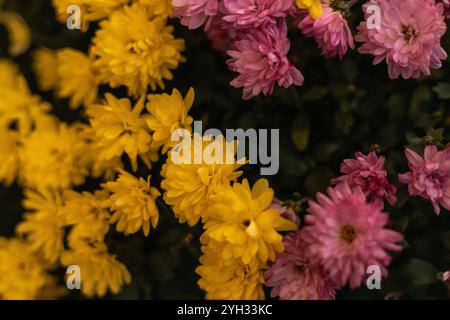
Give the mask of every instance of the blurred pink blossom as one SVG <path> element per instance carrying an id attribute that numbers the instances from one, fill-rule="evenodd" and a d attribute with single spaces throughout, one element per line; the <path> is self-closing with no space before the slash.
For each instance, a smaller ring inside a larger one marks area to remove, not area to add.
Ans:
<path id="1" fill-rule="evenodd" d="M 219 10 L 219 0 L 172 0 L 172 3 L 175 9 L 173 16 L 181 19 L 181 24 L 188 27 L 190 29 L 195 29 L 201 26 L 206 22 L 207 27 L 211 18 L 217 15 Z"/>

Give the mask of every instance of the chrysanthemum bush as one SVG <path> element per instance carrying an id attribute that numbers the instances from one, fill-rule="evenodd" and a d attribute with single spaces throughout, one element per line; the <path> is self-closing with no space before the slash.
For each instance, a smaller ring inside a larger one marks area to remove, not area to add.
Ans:
<path id="1" fill-rule="evenodd" d="M 448 0 L 362 1 L 272 0 L 72 0 L 4 1 L 0 15 L 1 33 L 0 86 L 0 189 L 0 299 L 79 298 L 80 291 L 67 289 L 64 278 L 67 267 L 75 265 L 81 269 L 81 297 L 247 299 L 448 298 L 450 253 L 450 150 L 448 138 L 450 86 L 446 51 L 450 50 L 446 22 L 450 8 Z M 236 160 L 236 142 L 217 137 L 211 140 L 193 132 L 193 120 L 202 120 L 204 128 L 280 128 L 280 170 L 276 176 L 260 177 L 258 168 Z M 176 129 L 185 129 L 192 143 L 183 149 L 192 161 L 174 162 L 175 144 L 170 138 Z M 213 145 L 234 163 L 211 161 L 195 163 L 193 156 Z M 81 30 L 68 30 L 65 25 L 69 4 L 81 8 Z M 382 280 L 380 289 L 370 290 L 365 284 L 375 265 Z M 373 18 L 373 5 L 380 9 L 380 16 Z"/>

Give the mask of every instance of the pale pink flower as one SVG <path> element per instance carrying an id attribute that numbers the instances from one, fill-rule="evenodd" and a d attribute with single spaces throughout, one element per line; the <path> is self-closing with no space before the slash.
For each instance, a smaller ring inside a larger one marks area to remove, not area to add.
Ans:
<path id="1" fill-rule="evenodd" d="M 313 20 L 308 13 L 301 20 L 298 27 L 301 29 L 302 33 L 309 37 L 313 37 L 322 51 L 322 54 L 326 57 L 332 57 L 338 55 L 341 60 L 346 53 L 349 47 L 354 49 L 354 43 L 353 36 L 346 20 L 339 11 L 335 11 L 329 6 L 327 2 L 323 2 L 323 14 L 318 19 Z"/>
<path id="2" fill-rule="evenodd" d="M 190 29 L 195 29 L 206 23 L 207 28 L 210 20 L 210 19 L 218 14 L 220 0 L 172 0 L 172 3 L 175 9 L 173 16 L 181 19 L 181 24 L 188 27 Z"/>
<path id="3" fill-rule="evenodd" d="M 389 218 L 387 213 L 381 211 L 380 207 L 367 203 L 364 193 L 358 188 L 352 190 L 346 183 L 342 183 L 333 188 L 328 188 L 328 196 L 318 193 L 316 197 L 318 202 L 310 201 L 308 211 L 310 215 L 306 215 L 303 237 L 307 245 L 307 251 L 312 263 L 320 264 L 329 275 L 331 280 L 341 287 L 348 283 L 351 288 L 359 287 L 367 275 L 366 271 L 369 266 L 378 266 L 382 277 L 386 277 L 388 273 L 387 267 L 390 263 L 391 258 L 387 251 L 398 251 L 402 248 L 396 243 L 404 239 L 401 234 L 386 228 Z"/>
<path id="4" fill-rule="evenodd" d="M 301 237 L 302 232 L 298 231 L 294 233 L 291 233 L 284 237 L 283 242 L 285 248 L 284 252 L 277 254 L 275 263 L 265 272 L 266 284 L 268 287 L 272 287 L 271 293 L 271 297 L 279 296 L 280 300 L 331 300 L 335 298 L 335 292 L 336 286 L 328 277 L 326 273 L 322 270 L 320 266 L 312 264 L 305 254 L 306 250 L 304 241 Z"/>
<path id="5" fill-rule="evenodd" d="M 206 30 L 207 37 L 210 41 L 212 46 L 215 50 L 226 52 L 230 48 L 232 43 L 237 36 L 237 29 L 233 28 L 231 24 L 225 21 L 221 17 L 217 16 L 212 19 L 209 27 L 207 31 Z"/>
<path id="6" fill-rule="evenodd" d="M 391 205 L 395 204 L 397 200 L 395 194 L 397 190 L 387 179 L 387 173 L 384 169 L 385 158 L 382 156 L 378 157 L 375 152 L 371 152 L 367 156 L 358 151 L 355 155 L 355 159 L 345 159 L 341 165 L 341 171 L 344 175 L 341 176 L 332 180 L 332 184 L 336 184 L 345 182 L 353 189 L 358 186 L 364 193 L 368 201 L 382 208 L 384 207 L 383 198 L 385 198 Z"/>
<path id="7" fill-rule="evenodd" d="M 399 180 L 403 183 L 408 184 L 408 190 L 410 195 L 416 196 L 420 196 L 431 201 L 436 214 L 440 214 L 440 205 L 450 211 L 450 148 L 447 148 L 442 151 L 438 151 L 437 147 L 433 145 L 427 145 L 424 151 L 424 158 L 420 157 L 417 153 L 410 149 L 405 149 L 405 155 L 409 161 L 408 166 L 411 171 L 403 174 L 399 174 Z"/>
<path id="8" fill-rule="evenodd" d="M 234 27 L 238 29 L 247 28 L 253 28 L 258 27 L 266 23 L 276 23 L 275 18 L 285 18 L 288 12 L 293 6 L 293 0 L 223 0 L 223 11 L 224 15 L 223 19 L 228 22 L 233 23 Z"/>
<path id="9" fill-rule="evenodd" d="M 303 76 L 300 71 L 291 64 L 286 56 L 290 49 L 290 42 L 287 36 L 287 28 L 286 23 L 283 19 L 278 25 L 268 24 L 263 27 L 255 29 L 251 29 L 247 32 L 241 32 L 238 38 L 234 43 L 231 50 L 227 52 L 231 58 L 226 62 L 231 70 L 240 74 L 230 84 L 237 88 L 243 87 L 243 99 L 247 100 L 262 93 L 267 96 L 273 94 L 275 83 L 286 88 L 292 85 L 302 85 L 304 80 Z"/>
<path id="10" fill-rule="evenodd" d="M 441 60 L 445 60 L 447 55 L 440 43 L 442 37 L 447 29 L 444 20 L 443 4 L 436 5 L 433 0 L 404 0 L 400 1 L 378 0 L 371 0 L 363 6 L 366 20 L 357 27 L 359 31 L 355 38 L 359 42 L 363 43 L 358 52 L 375 56 L 373 64 L 377 64 L 385 60 L 388 65 L 389 76 L 392 80 L 401 76 L 406 79 L 411 78 L 419 78 L 422 74 L 430 76 L 430 69 L 439 69 L 442 65 Z M 377 5 L 381 12 L 381 24 L 376 26 L 373 12 L 367 9 L 369 5 Z"/>
<path id="11" fill-rule="evenodd" d="M 281 216 L 289 220 L 294 223 L 299 227 L 300 225 L 300 220 L 298 216 L 295 212 L 292 207 L 290 207 L 283 205 L 283 202 L 276 198 L 274 198 L 271 205 L 270 204 L 270 208 L 275 209 L 276 209 L 280 212 Z"/>

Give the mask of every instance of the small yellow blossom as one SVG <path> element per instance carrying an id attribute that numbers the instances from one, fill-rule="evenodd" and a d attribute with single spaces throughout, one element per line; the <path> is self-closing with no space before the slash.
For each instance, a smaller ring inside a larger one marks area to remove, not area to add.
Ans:
<path id="1" fill-rule="evenodd" d="M 315 19 L 319 18 L 323 13 L 323 6 L 322 8 L 321 0 L 296 0 L 296 5 L 297 3 L 298 8 L 308 10 L 309 13 L 312 18 Z"/>
<path id="2" fill-rule="evenodd" d="M 207 206 L 209 197 L 216 191 L 236 180 L 243 173 L 237 170 L 241 165 L 234 161 L 227 163 L 223 160 L 222 162 L 208 161 L 202 157 L 196 164 L 195 155 L 199 154 L 202 155 L 202 151 L 215 143 L 223 150 L 223 159 L 228 154 L 233 160 L 235 152 L 231 152 L 230 145 L 236 145 L 232 142 L 224 143 L 224 139 L 213 140 L 209 141 L 195 134 L 188 145 L 186 151 L 190 151 L 191 154 L 188 162 L 174 162 L 172 158 L 174 150 L 170 151 L 168 158 L 162 169 L 161 174 L 163 178 L 161 186 L 165 191 L 164 196 L 164 201 L 171 206 L 175 214 L 181 223 L 187 222 L 191 226 L 197 224 L 200 219 L 206 220 L 207 218 L 205 210 Z"/>
<path id="3" fill-rule="evenodd" d="M 22 240 L 14 238 L 10 239 L 0 238 L 0 299 L 20 300 L 41 299 L 53 299 L 61 296 L 63 288 L 57 287 L 55 278 L 49 274 L 49 264 L 43 260 L 33 251 L 28 243 Z"/>
<path id="4" fill-rule="evenodd" d="M 107 182 L 103 187 L 110 192 L 111 196 L 106 202 L 114 214 L 111 219 L 111 223 L 117 223 L 116 228 L 118 232 L 123 232 L 127 235 L 136 233 L 142 228 L 144 235 L 148 236 L 151 227 L 156 228 L 159 220 L 159 210 L 155 202 L 156 198 L 160 196 L 160 192 L 155 188 L 150 186 L 150 175 L 146 180 L 142 178 L 137 178 L 121 169 L 119 178 L 115 181 Z"/>
<path id="5" fill-rule="evenodd" d="M 148 95 L 148 99 L 149 101 L 146 106 L 147 109 L 151 114 L 147 122 L 148 125 L 153 132 L 152 148 L 159 149 L 162 145 L 163 147 L 162 153 L 166 153 L 168 149 L 174 146 L 175 142 L 171 142 L 172 134 L 176 129 L 185 129 L 190 132 L 192 131 L 191 127 L 193 120 L 188 114 L 188 113 L 194 102 L 194 91 L 191 87 L 184 100 L 177 88 L 173 90 L 172 95 L 164 94 L 156 94 Z"/>
<path id="6" fill-rule="evenodd" d="M 206 291 L 206 299 L 211 300 L 259 300 L 264 299 L 264 292 L 263 290 L 264 278 L 262 270 L 257 260 L 255 260 L 249 264 L 244 264 L 239 259 L 235 259 L 232 263 L 225 264 L 218 254 L 210 250 L 206 247 L 201 247 L 204 254 L 200 259 L 201 266 L 197 267 L 196 272 L 202 277 L 198 282 L 199 287 Z"/>
<path id="7" fill-rule="evenodd" d="M 75 109 L 82 105 L 90 105 L 96 100 L 98 91 L 98 83 L 95 72 L 92 66 L 92 60 L 86 55 L 83 52 L 68 48 L 57 51 L 57 63 L 58 85 L 57 95 L 61 98 L 70 98 L 70 108 Z"/>
<path id="8" fill-rule="evenodd" d="M 121 290 L 122 286 L 131 282 L 131 276 L 125 265 L 118 261 L 115 256 L 108 253 L 107 248 L 105 244 L 99 244 L 94 247 L 90 246 L 86 246 L 66 251 L 62 254 L 61 262 L 64 266 L 75 265 L 79 266 L 82 274 L 82 284 L 81 289 L 84 294 L 89 297 L 97 296 L 102 297 L 106 294 L 108 290 L 117 295 Z"/>
<path id="9" fill-rule="evenodd" d="M 88 166 L 82 152 L 85 150 L 85 142 L 79 138 L 76 128 L 67 125 L 63 123 L 58 123 L 56 125 L 38 129 L 23 139 L 23 147 L 21 148 L 20 157 L 21 166 L 20 177 L 23 183 L 30 188 L 45 189 L 64 189 L 83 184 L 88 173 Z"/>
<path id="10" fill-rule="evenodd" d="M 22 204 L 27 211 L 22 222 L 16 227 L 16 231 L 21 235 L 25 235 L 30 244 L 30 248 L 34 251 L 40 253 L 51 263 L 55 263 L 58 259 L 64 248 L 64 218 L 58 213 L 62 205 L 62 195 L 58 192 L 53 192 L 45 190 L 40 192 L 28 190 L 25 193 L 25 199 Z"/>
<path id="11" fill-rule="evenodd" d="M 262 263 L 275 260 L 275 253 L 283 251 L 282 237 L 277 231 L 291 231 L 296 229 L 296 225 L 287 219 L 282 218 L 278 210 L 269 208 L 275 192 L 268 185 L 267 180 L 263 179 L 258 180 L 252 189 L 245 178 L 242 183 L 236 183 L 232 186 L 222 188 L 210 197 L 210 202 L 207 210 L 208 220 L 205 225 L 205 231 L 201 238 L 203 244 L 211 243 L 217 245 L 222 245 L 221 256 L 223 260 L 238 258 L 245 264 L 250 264 L 253 259 L 259 259 Z"/>
<path id="12" fill-rule="evenodd" d="M 174 28 L 167 25 L 167 19 L 159 16 L 152 16 L 149 7 L 137 3 L 114 12 L 109 19 L 101 22 L 100 27 L 93 40 L 93 52 L 96 57 L 94 67 L 99 70 L 101 80 L 114 88 L 124 85 L 128 87 L 129 94 L 136 98 L 146 94 L 149 84 L 153 91 L 158 87 L 164 89 L 164 79 L 170 80 L 173 78 L 171 70 L 176 69 L 184 59 L 180 52 L 184 49 L 184 40 L 175 38 L 173 34 Z"/>
<path id="13" fill-rule="evenodd" d="M 64 219 L 66 225 L 72 227 L 68 236 L 68 244 L 70 248 L 78 248 L 99 243 L 103 243 L 105 237 L 109 230 L 110 213 L 107 207 L 104 203 L 108 196 L 108 192 L 101 190 L 94 193 L 86 192 L 81 193 L 71 190 L 64 191 L 64 205 L 60 210 L 60 214 Z"/>
<path id="14" fill-rule="evenodd" d="M 29 28 L 27 24 L 19 14 L 15 12 L 6 11 L 2 11 L 0 14 L 0 24 L 4 25 L 8 31 L 10 40 L 10 45 L 8 49 L 10 55 L 15 56 L 22 54 L 27 51 L 31 44 L 31 34 Z"/>
<path id="15" fill-rule="evenodd" d="M 106 94 L 104 103 L 100 105 L 94 105 L 88 108 L 87 112 L 91 120 L 91 124 L 96 134 L 97 140 L 97 145 L 100 150 L 98 156 L 101 161 L 108 161 L 121 156 L 125 152 L 130 159 L 134 171 L 137 170 L 137 161 L 138 155 L 143 161 L 149 167 L 152 161 L 157 160 L 157 155 L 155 151 L 150 149 L 152 138 L 147 123 L 148 115 L 140 115 L 144 108 L 144 101 L 142 98 L 133 109 L 130 100 L 126 98 L 118 99 L 110 94 Z"/>
<path id="16" fill-rule="evenodd" d="M 35 51 L 33 55 L 33 69 L 38 81 L 39 88 L 43 91 L 50 91 L 56 89 L 59 79 L 58 81 L 57 65 L 58 67 L 57 56 L 57 51 L 53 50 L 44 47 Z"/>

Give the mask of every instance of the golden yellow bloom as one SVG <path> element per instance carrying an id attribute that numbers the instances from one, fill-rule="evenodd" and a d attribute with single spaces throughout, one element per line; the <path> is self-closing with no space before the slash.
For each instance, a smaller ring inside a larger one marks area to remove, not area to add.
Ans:
<path id="1" fill-rule="evenodd" d="M 323 9 L 322 7 L 321 0 L 296 0 L 296 5 L 297 3 L 298 8 L 308 10 L 309 13 L 312 18 L 315 19 L 319 18 L 323 13 Z"/>
<path id="2" fill-rule="evenodd" d="M 62 195 L 58 192 L 54 192 L 45 190 L 38 192 L 30 190 L 26 190 L 23 205 L 27 211 L 23 221 L 15 228 L 19 235 L 25 235 L 30 244 L 30 249 L 43 255 L 50 263 L 54 263 L 58 260 L 60 255 L 64 248 L 64 218 L 58 213 L 62 205 Z"/>
<path id="3" fill-rule="evenodd" d="M 63 123 L 58 123 L 56 125 L 38 129 L 23 139 L 23 146 L 20 153 L 21 168 L 20 175 L 21 180 L 27 187 L 39 189 L 64 189 L 83 184 L 88 173 L 88 164 L 84 158 L 85 142 L 79 138 L 76 128 Z"/>
<path id="4" fill-rule="evenodd" d="M 34 52 L 33 57 L 33 70 L 37 78 L 40 90 L 44 91 L 48 91 L 53 90 L 57 87 L 58 83 L 58 77 L 57 68 L 58 64 L 57 59 L 57 54 L 55 50 L 47 49 L 49 48 L 42 47 Z"/>
<path id="5" fill-rule="evenodd" d="M 89 22 L 100 20 L 108 17 L 111 13 L 133 0 L 52 0 L 52 2 L 56 12 L 57 18 L 59 22 L 65 24 L 69 16 L 67 12 L 67 8 L 72 5 L 77 5 L 80 9 L 81 17 L 81 31 L 87 31 L 89 26 Z"/>
<path id="6" fill-rule="evenodd" d="M 8 130 L 3 128 L 3 126 L 0 126 L 0 182 L 1 182 L 9 186 L 14 182 L 18 174 L 19 164 L 19 157 L 20 137 L 18 133 L 12 130 Z"/>
<path id="7" fill-rule="evenodd" d="M 115 181 L 107 182 L 102 186 L 112 194 L 106 202 L 114 214 L 111 219 L 111 223 L 117 223 L 116 231 L 123 232 L 127 235 L 136 233 L 142 228 L 144 235 L 148 236 L 151 227 L 156 228 L 159 220 L 159 210 L 155 202 L 156 198 L 160 196 L 160 192 L 155 188 L 150 186 L 150 176 L 145 180 L 142 178 L 137 178 L 121 169 L 119 178 Z"/>
<path id="8" fill-rule="evenodd" d="M 211 300 L 259 300 L 264 299 L 264 292 L 263 290 L 264 278 L 262 270 L 259 265 L 257 260 L 253 260 L 250 264 L 244 264 L 239 259 L 235 259 L 231 264 L 225 264 L 218 254 L 206 247 L 202 247 L 203 255 L 200 259 L 201 266 L 197 267 L 196 272 L 202 277 L 198 282 L 199 287 L 206 291 L 206 299 Z"/>
<path id="9" fill-rule="evenodd" d="M 81 104 L 89 105 L 96 100 L 98 91 L 98 81 L 95 73 L 92 67 L 92 60 L 82 52 L 68 48 L 57 51 L 57 63 L 58 87 L 57 94 L 59 98 L 70 98 L 70 107 L 74 109 L 78 108 Z"/>
<path id="10" fill-rule="evenodd" d="M 258 259 L 263 263 L 269 261 L 274 261 L 276 252 L 283 252 L 282 236 L 277 231 L 290 231 L 296 229 L 296 225 L 287 219 L 282 218 L 278 210 L 269 208 L 275 192 L 268 185 L 268 181 L 264 179 L 258 180 L 252 189 L 245 178 L 242 183 L 236 183 L 232 186 L 222 188 L 210 197 L 210 202 L 207 212 L 209 218 L 205 225 L 206 230 L 201 238 L 203 244 L 219 245 L 223 246 L 220 253 L 223 260 L 240 258 L 244 264 L 251 264 L 253 259 Z"/>
<path id="11" fill-rule="evenodd" d="M 174 162 L 172 158 L 174 150 L 170 151 L 168 158 L 162 169 L 161 173 L 163 180 L 160 186 L 165 190 L 164 197 L 164 201 L 171 206 L 175 214 L 182 224 L 187 221 L 190 226 L 196 225 L 201 217 L 205 221 L 207 218 L 205 210 L 207 206 L 209 197 L 216 191 L 236 180 L 243 173 L 240 171 L 235 171 L 241 166 L 235 161 L 228 164 L 224 161 L 220 162 L 212 161 L 197 161 L 200 163 L 195 163 L 194 155 L 200 154 L 214 143 L 218 143 L 218 148 L 223 150 L 224 158 L 227 153 L 231 159 L 234 159 L 234 154 L 229 147 L 235 143 L 231 142 L 224 143 L 223 139 L 207 141 L 195 133 L 194 138 L 190 139 L 186 150 L 181 150 L 180 155 L 185 151 L 190 151 L 189 162 Z"/>
<path id="12" fill-rule="evenodd" d="M 149 7 L 150 12 L 154 15 L 165 17 L 170 17 L 173 11 L 172 0 L 138 0 L 140 3 Z"/>
<path id="13" fill-rule="evenodd" d="M 68 236 L 68 244 L 70 248 L 78 248 L 99 243 L 103 243 L 105 237 L 109 230 L 110 213 L 107 207 L 104 203 L 109 196 L 107 191 L 97 191 L 93 194 L 89 192 L 85 192 L 79 193 L 72 190 L 68 190 L 64 192 L 64 205 L 60 210 L 60 214 L 64 219 L 66 225 L 72 227 Z"/>
<path id="14" fill-rule="evenodd" d="M 22 300 L 39 299 L 51 299 L 56 298 L 62 294 L 62 288 L 58 288 L 56 284 L 56 279 L 48 273 L 49 269 L 49 264 L 38 257 L 31 249 L 27 242 L 14 238 L 10 239 L 0 238 L 0 299 Z"/>
<path id="15" fill-rule="evenodd" d="M 118 170 L 123 168 L 123 164 L 122 160 L 120 156 L 116 156 L 109 160 L 104 160 L 99 158 L 98 156 L 102 149 L 99 145 L 101 138 L 97 137 L 95 130 L 89 125 L 79 123 L 75 125 L 77 126 L 80 139 L 86 142 L 85 149 L 83 153 L 86 160 L 89 165 L 90 176 L 96 179 L 101 178 L 107 181 L 114 180 Z"/>
<path id="16" fill-rule="evenodd" d="M 107 248 L 105 244 L 100 244 L 95 247 L 87 246 L 69 250 L 64 252 L 61 259 L 63 265 L 67 266 L 72 265 L 76 265 L 80 267 L 81 273 L 81 289 L 84 294 L 89 297 L 97 296 L 102 297 L 106 294 L 108 290 L 117 295 L 121 290 L 122 286 L 131 282 L 131 276 L 125 265 L 120 262 L 112 255 L 107 252 Z"/>
<path id="17" fill-rule="evenodd" d="M 0 73 L 3 77 L 0 77 L 0 124 L 3 128 L 14 127 L 19 131 L 21 135 L 27 135 L 32 129 L 41 125 L 46 126 L 48 121 L 52 122 L 53 117 L 46 113 L 52 108 L 48 103 L 42 102 L 39 97 L 32 95 L 24 77 L 19 71 L 18 67 L 9 61 L 0 59 Z"/>
<path id="18" fill-rule="evenodd" d="M 176 69 L 184 59 L 180 53 L 184 48 L 184 40 L 174 38 L 173 34 L 174 27 L 166 25 L 167 21 L 164 17 L 152 15 L 148 7 L 135 3 L 113 13 L 108 20 L 102 21 L 93 41 L 93 52 L 97 59 L 93 65 L 99 70 L 101 80 L 114 88 L 124 85 L 128 87 L 129 94 L 136 98 L 146 94 L 149 84 L 154 91 L 158 86 L 164 89 L 164 79 L 170 80 L 173 78 L 171 70 Z"/>
<path id="19" fill-rule="evenodd" d="M 118 99 L 111 94 L 106 94 L 105 99 L 107 100 L 101 105 L 94 105 L 88 108 L 87 112 L 90 117 L 91 124 L 96 134 L 97 139 L 97 144 L 100 150 L 98 157 L 101 161 L 108 161 L 121 156 L 125 152 L 130 159 L 134 171 L 137 170 L 137 157 L 139 156 L 149 168 L 151 163 L 157 159 L 157 155 L 155 151 L 150 149 L 152 138 L 147 123 L 148 115 L 140 115 L 144 108 L 144 99 L 141 99 L 133 109 L 130 100 L 126 98 L 122 99 Z"/>
<path id="20" fill-rule="evenodd" d="M 10 55 L 17 56 L 25 52 L 30 47 L 31 41 L 31 36 L 30 31 L 27 24 L 19 14 L 15 12 L 6 11 L 2 11 L 0 14 L 0 24 L 4 25 L 8 31 L 10 40 L 10 45 L 8 49 Z"/>
<path id="21" fill-rule="evenodd" d="M 173 90 L 172 95 L 164 94 L 158 94 L 148 95 L 148 99 L 149 101 L 146 106 L 147 109 L 151 114 L 147 122 L 148 125 L 153 132 L 152 148 L 157 149 L 163 146 L 162 152 L 166 154 L 167 150 L 176 144 L 170 140 L 173 132 L 178 129 L 185 129 L 190 132 L 192 131 L 191 127 L 193 120 L 188 114 L 188 113 L 194 102 L 194 91 L 191 87 L 184 100 L 177 88 Z"/>

